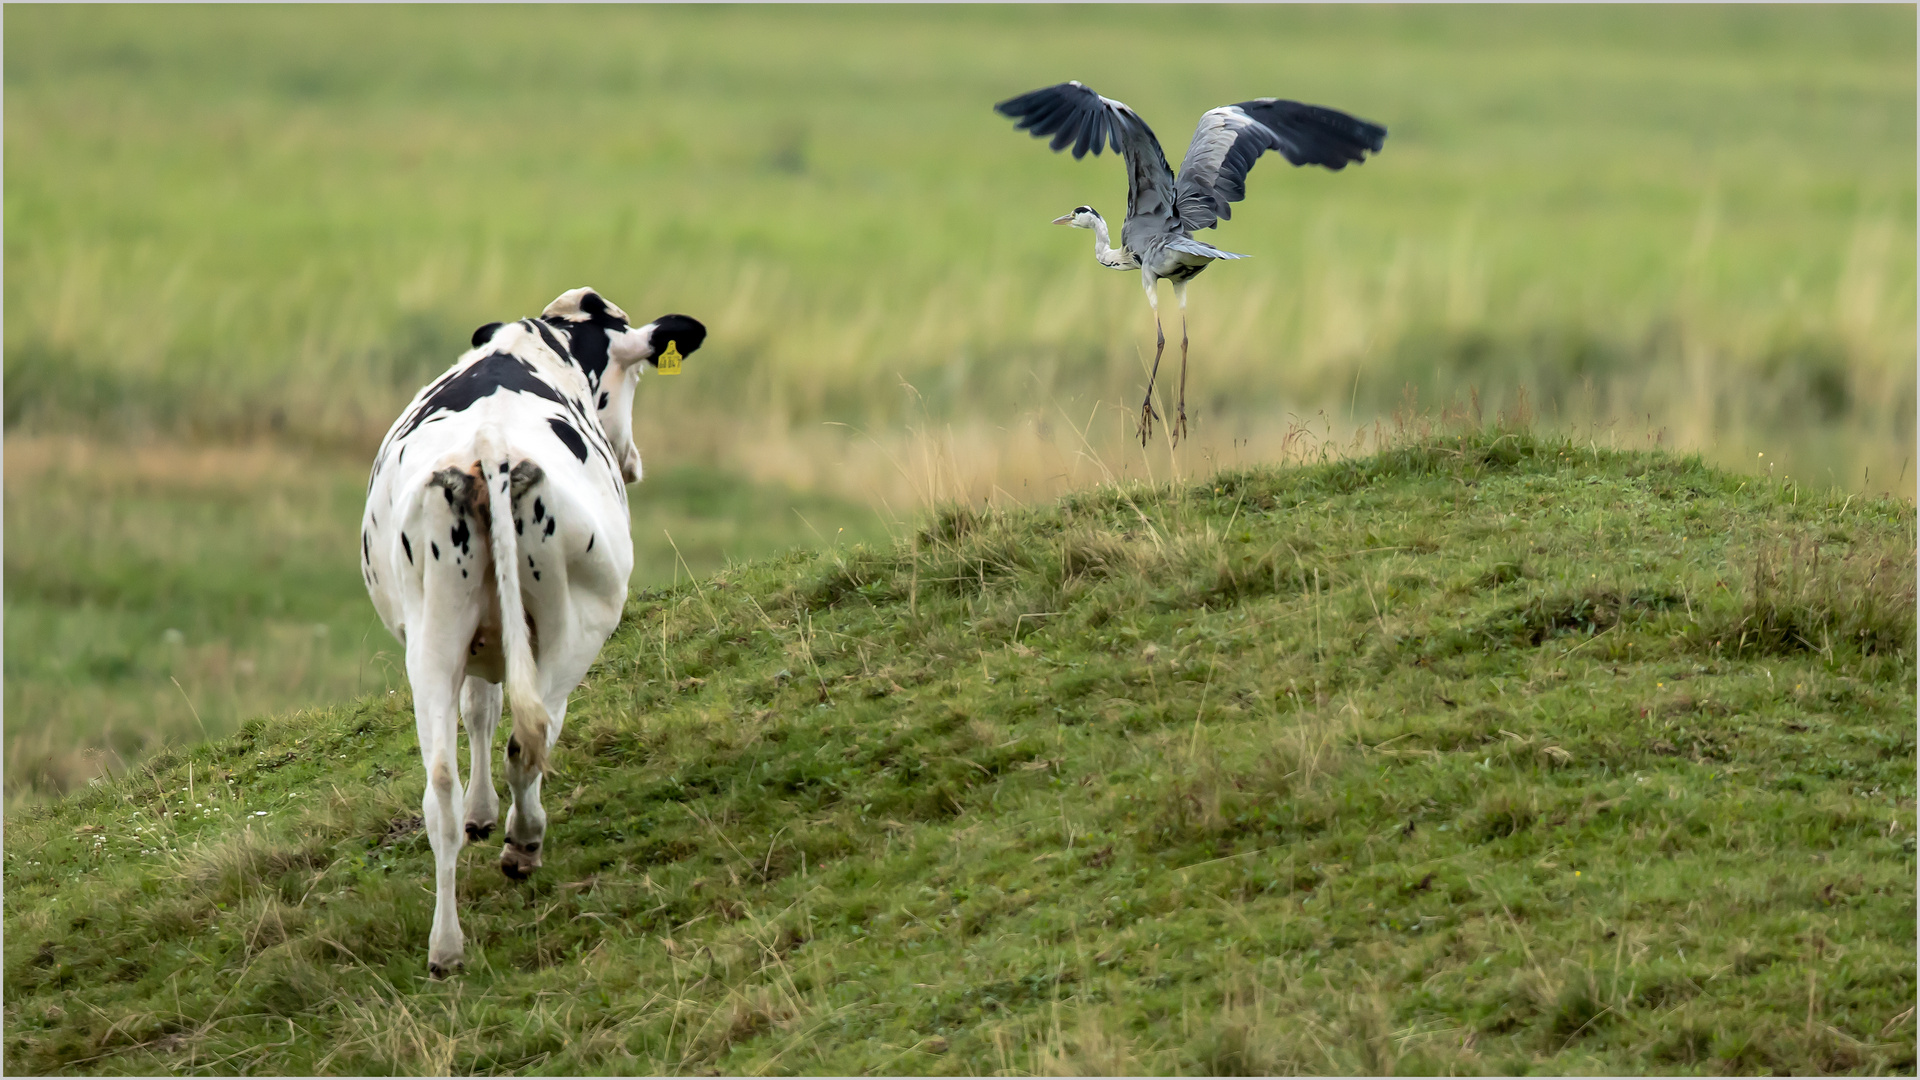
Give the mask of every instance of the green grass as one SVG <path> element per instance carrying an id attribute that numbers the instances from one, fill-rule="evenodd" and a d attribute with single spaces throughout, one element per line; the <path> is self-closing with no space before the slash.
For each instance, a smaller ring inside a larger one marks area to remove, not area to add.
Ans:
<path id="1" fill-rule="evenodd" d="M 1912 508 L 1825 492 L 1911 490 L 1915 334 L 1914 11 L 1909 7 L 1126 8 L 12 8 L 5 47 L 7 1062 L 18 1070 L 1421 1070 L 1912 1069 L 1912 667 Z M 641 589 L 566 737 L 548 877 L 516 890 L 471 856 L 473 968 L 459 984 L 423 983 L 425 859 L 405 690 L 352 569 L 361 481 L 379 433 L 478 326 L 589 282 L 637 314 L 690 311 L 714 331 L 682 379 L 647 383 L 635 421 L 651 475 L 633 494 Z M 1133 280 L 1091 266 L 1083 237 L 1044 224 L 1072 204 L 1121 205 L 1119 166 L 1052 155 L 988 110 L 995 99 L 1072 76 L 1139 107 L 1176 155 L 1201 109 L 1268 92 L 1336 105 L 1390 126 L 1386 153 L 1338 176 L 1262 164 L 1220 244 L 1256 257 L 1207 275 L 1193 292 L 1195 440 L 1144 454 L 1126 442 L 1151 330 Z M 1407 444 L 1385 457 L 1154 487 L 1149 481 L 1298 457 L 1301 425 L 1340 443 L 1413 391 L 1418 400 L 1532 401 L 1539 425 L 1589 444 L 1679 447 L 1761 478 L 1551 443 Z M 943 500 L 972 507 L 902 550 L 851 549 Z M 1166 63 L 1169 42 L 1205 42 L 1206 66 Z M 802 543 L 835 550 L 707 574 Z"/>
<path id="2" fill-rule="evenodd" d="M 416 822 L 422 780 L 404 691 L 250 723 L 238 734 L 5 820 L 5 1065 L 17 1072 L 1476 1072 L 1895 1072 L 1914 1068 L 1914 512 L 1911 504 L 1733 476 L 1688 460 L 1495 431 L 1404 431 L 1368 458 L 1224 472 L 1196 484 L 1108 484 L 1035 508 L 948 508 L 892 546 L 787 555 L 637 594 L 574 704 L 550 777 L 548 865 L 530 885 L 502 879 L 490 844 L 468 850 L 461 880 L 468 971 L 445 983 L 425 978 L 429 851 Z"/>
<path id="3" fill-rule="evenodd" d="M 1492 411 L 1528 393 L 1541 426 L 1607 444 L 1697 449 L 1710 463 L 1870 492 L 1909 490 L 1914 428 L 1914 11 L 1899 7 L 637 7 L 26 7 L 9 12 L 5 50 L 6 703 L 9 798 L 58 789 L 202 730 L 221 735 L 249 717 L 393 685 L 353 571 L 355 490 L 381 431 L 481 323 L 536 311 L 563 288 L 592 282 L 634 313 L 693 312 L 713 329 L 684 378 L 647 383 L 635 423 L 653 473 L 636 508 L 685 474 L 684 491 L 741 492 L 636 523 L 643 583 L 673 580 L 669 528 L 695 570 L 805 542 L 877 538 L 879 526 L 941 501 L 1042 501 L 1111 477 L 1161 479 L 1286 458 L 1301 424 L 1341 441 L 1413 392 L 1425 403 L 1477 395 Z M 1202 109 L 1267 92 L 1334 104 L 1390 126 L 1385 153 L 1339 175 L 1263 163 L 1219 243 L 1256 257 L 1209 273 L 1193 292 L 1193 441 L 1144 453 L 1128 443 L 1151 332 L 1135 283 L 1091 264 L 1086 237 L 1044 223 L 1084 200 L 1117 212 L 1125 189 L 1113 158 L 1074 162 L 1013 131 L 991 102 L 1073 76 L 1140 108 L 1176 156 Z M 13 468 L 21 449 L 78 436 L 98 475 L 76 487 Z M 182 486 L 156 467 L 141 490 L 112 476 L 115 462 L 179 458 L 215 472 Z M 1169 42 L 1205 42 L 1206 65 L 1166 63 Z"/>
<path id="4" fill-rule="evenodd" d="M 372 611 L 353 561 L 365 491 L 365 463 L 286 452 L 269 444 L 242 448 L 143 445 L 131 451 L 74 440 L 16 438 L 8 441 L 5 652 L 6 778 L 9 799 L 42 798 L 131 765 L 164 746 L 228 735 L 252 717 L 406 685 L 400 651 Z M 695 465 L 652 472 L 631 494 L 637 587 L 666 584 L 803 543 L 813 546 L 885 538 L 887 525 L 872 510 L 841 499 L 799 493 Z"/>

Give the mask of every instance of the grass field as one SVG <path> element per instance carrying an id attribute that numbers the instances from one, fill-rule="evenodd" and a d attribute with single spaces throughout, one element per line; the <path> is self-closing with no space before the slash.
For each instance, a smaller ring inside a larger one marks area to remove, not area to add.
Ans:
<path id="1" fill-rule="evenodd" d="M 810 430 L 829 420 L 884 436 L 920 419 L 1006 432 L 1136 395 L 1151 327 L 1135 281 L 1092 266 L 1085 237 L 1045 223 L 1081 200 L 1122 210 L 1124 175 L 1110 157 L 1075 163 L 1012 131 L 988 106 L 1018 90 L 1079 74 L 1141 109 L 1177 154 L 1202 109 L 1264 92 L 1338 104 L 1391 127 L 1385 153 L 1341 175 L 1264 163 L 1219 242 L 1256 256 L 1196 284 L 1193 313 L 1203 450 L 1323 407 L 1364 419 L 1394 406 L 1409 383 L 1431 401 L 1479 388 L 1492 404 L 1525 384 L 1542 415 L 1667 427 L 1684 446 L 1783 457 L 1786 472 L 1853 486 L 1869 467 L 1890 483 L 1913 442 L 1915 23 L 1905 8 L 949 8 L 44 9 L 12 12 L 7 43 L 7 420 L 215 435 L 274 433 L 300 444 L 368 450 L 400 404 L 477 324 L 537 309 L 565 286 L 591 281 L 632 311 L 692 310 L 715 327 L 695 378 L 640 400 L 644 430 L 701 462 L 764 469 L 762 448 L 731 461 L 735 429 Z M 1164 63 L 1169 40 L 1205 41 L 1206 65 Z M 967 461 L 967 480 L 991 480 L 1006 466 Z M 815 480 L 834 460 L 788 465 Z"/>
<path id="2" fill-rule="evenodd" d="M 1413 392 L 1425 403 L 1479 393 L 1490 414 L 1526 389 L 1538 423 L 1605 444 L 1693 447 L 1715 463 L 1867 491 L 1910 490 L 1914 419 L 1914 12 L 1901 8 L 512 8 L 24 7 L 8 11 L 5 64 L 6 779 L 9 799 L 43 797 L 170 742 L 231 733 L 246 717 L 338 699 L 389 680 L 388 642 L 353 581 L 351 520 L 372 446 L 409 393 L 450 360 L 475 324 L 535 311 L 565 287 L 592 282 L 633 312 L 691 311 L 714 330 L 685 377 L 646 386 L 636 428 L 654 478 L 635 490 L 641 585 L 681 575 L 667 532 L 695 570 L 837 536 L 870 540 L 943 498 L 1002 505 L 1048 499 L 1106 478 L 1164 478 L 1281 459 L 1301 425 L 1340 440 Z M 1045 223 L 1082 200 L 1118 213 L 1125 185 L 1111 157 L 1075 163 L 1010 130 L 991 102 L 1069 76 L 1139 107 L 1177 156 L 1197 114 L 1212 105 L 1268 92 L 1335 104 L 1390 126 L 1385 154 L 1338 175 L 1262 163 L 1219 243 L 1256 257 L 1205 275 L 1193 289 L 1195 439 L 1175 453 L 1125 442 L 1152 332 L 1134 279 L 1092 266 L 1084 236 Z M 1204 42 L 1206 65 L 1165 63 L 1168 42 Z"/>
<path id="3" fill-rule="evenodd" d="M 10 439 L 6 459 L 6 699 L 9 796 L 28 799 L 69 788 L 107 770 L 123 770 L 159 747 L 230 733 L 254 716 L 406 685 L 400 652 L 372 610 L 353 561 L 365 488 L 365 468 L 272 446 L 182 448 L 147 445 L 128 455 L 85 439 Z M 746 482 L 734 474 L 685 466 L 649 477 L 631 499 L 639 585 L 659 585 L 722 569 L 730 559 L 886 537 L 884 519 L 865 506 Z"/>
<path id="4" fill-rule="evenodd" d="M 1413 431 L 1374 456 L 1157 486 L 1120 481 L 1033 509 L 945 509 L 895 544 L 789 555 L 632 596 L 624 623 L 578 694 L 555 759 L 545 870 L 529 885 L 502 879 L 491 844 L 468 849 L 461 878 L 468 971 L 444 983 L 425 978 L 430 855 L 418 827 L 420 768 L 404 691 L 251 722 L 233 739 L 161 758 L 58 804 L 9 811 L 5 868 L 5 1064 L 11 1072 L 268 1073 L 1005 1073 L 1009 1072 L 1894 1073 L 1914 1068 L 1914 519 L 1912 504 L 1742 477 L 1662 454 L 1608 452 L 1510 430 Z"/>

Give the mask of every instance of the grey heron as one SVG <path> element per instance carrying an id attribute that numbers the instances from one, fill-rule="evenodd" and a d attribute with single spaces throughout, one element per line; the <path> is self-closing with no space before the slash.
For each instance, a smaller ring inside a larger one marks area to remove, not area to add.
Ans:
<path id="1" fill-rule="evenodd" d="M 1071 146 L 1076 160 L 1091 150 L 1097 157 L 1108 144 L 1125 159 L 1129 180 L 1128 206 L 1119 248 L 1112 247 L 1106 221 L 1089 205 L 1080 206 L 1053 222 L 1094 231 L 1096 261 L 1116 270 L 1138 270 L 1156 322 L 1156 354 L 1139 422 L 1143 446 L 1157 417 L 1151 396 L 1165 342 L 1157 301 L 1157 280 L 1169 280 L 1182 314 L 1182 370 L 1178 413 L 1169 430 L 1175 442 L 1187 432 L 1184 399 L 1187 349 L 1186 284 L 1215 260 L 1246 258 L 1195 239 L 1192 234 L 1231 217 L 1230 204 L 1244 199 L 1246 174 L 1265 150 L 1278 150 L 1293 166 L 1318 165 L 1337 171 L 1381 149 L 1387 129 L 1333 109 L 1274 98 L 1257 99 L 1211 109 L 1202 115 L 1176 180 L 1151 129 L 1128 105 L 1102 96 L 1076 80 L 1018 95 L 994 107 L 1036 137 L 1052 136 L 1051 149 L 1057 152 Z"/>

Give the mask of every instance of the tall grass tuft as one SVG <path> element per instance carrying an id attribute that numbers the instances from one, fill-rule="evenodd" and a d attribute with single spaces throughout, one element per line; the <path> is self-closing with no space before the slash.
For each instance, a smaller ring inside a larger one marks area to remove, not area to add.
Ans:
<path id="1" fill-rule="evenodd" d="M 1715 631 L 1733 652 L 1762 654 L 1807 651 L 1832 656 L 1836 645 L 1864 654 L 1911 654 L 1915 644 L 1915 552 L 1907 546 L 1835 547 L 1804 536 L 1765 544 L 1756 549 L 1736 619 Z"/>

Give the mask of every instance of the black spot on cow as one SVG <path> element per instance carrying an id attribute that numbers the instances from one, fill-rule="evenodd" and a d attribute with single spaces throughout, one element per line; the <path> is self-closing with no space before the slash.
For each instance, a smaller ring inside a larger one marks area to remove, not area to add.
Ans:
<path id="1" fill-rule="evenodd" d="M 468 571 L 462 568 L 461 573 L 463 579 L 468 577 Z"/>
<path id="2" fill-rule="evenodd" d="M 595 537 L 594 535 L 590 534 L 589 541 L 585 549 L 587 551 L 591 551 L 594 543 Z"/>
<path id="3" fill-rule="evenodd" d="M 548 419 L 548 422 L 554 433 L 567 448 L 580 462 L 585 463 L 588 456 L 587 445 L 577 430 L 563 418 L 556 417 Z"/>
<path id="4" fill-rule="evenodd" d="M 430 541 L 430 548 L 433 559 L 437 561 L 440 557 L 440 553 L 436 543 Z"/>
<path id="5" fill-rule="evenodd" d="M 407 447 L 403 445 L 400 449 L 396 458 L 396 465 L 403 464 L 404 462 L 404 457 Z"/>
<path id="6" fill-rule="evenodd" d="M 581 298 L 580 308 L 586 319 L 574 320 L 558 317 L 547 317 L 539 321 L 565 334 L 569 343 L 568 351 L 587 376 L 591 387 L 597 391 L 609 360 L 609 334 L 628 329 L 627 320 L 613 314 L 604 300 L 596 293 L 588 292 Z"/>
<path id="7" fill-rule="evenodd" d="M 402 542 L 403 548 L 410 565 L 414 563 L 410 542 L 406 534 L 403 532 L 400 537 Z"/>
<path id="8" fill-rule="evenodd" d="M 596 322 L 611 322 L 621 326 L 625 326 L 625 321 L 610 314 L 605 300 L 596 292 L 589 290 L 580 299 L 580 309 Z"/>
<path id="9" fill-rule="evenodd" d="M 537 581 L 541 580 L 541 575 L 539 571 L 535 570 L 532 573 L 532 577 Z"/>
<path id="10" fill-rule="evenodd" d="M 606 328 L 593 322 L 577 323 L 556 318 L 544 321 L 566 335 L 570 346 L 567 351 L 587 376 L 590 386 L 597 391 L 609 359 L 609 341 Z"/>
<path id="11" fill-rule="evenodd" d="M 363 530 L 362 538 L 363 540 L 363 563 L 370 563 L 370 538 L 368 532 Z"/>
<path id="12" fill-rule="evenodd" d="M 529 567 L 531 568 L 535 566 L 535 561 L 533 556 L 529 555 L 528 557 Z"/>
<path id="13" fill-rule="evenodd" d="M 601 457 L 608 470 L 617 473 L 617 468 L 611 455 L 611 448 L 596 415 L 591 415 L 569 397 L 568 404 L 568 412 L 578 424 L 578 430 L 586 433 L 589 447 Z M 613 482 L 618 485 L 617 476 Z M 516 488 L 516 502 L 519 496 Z"/>
<path id="14" fill-rule="evenodd" d="M 394 438 L 403 439 L 436 414 L 444 412 L 457 413 L 469 408 L 477 401 L 502 390 L 532 394 L 564 406 L 567 399 L 538 375 L 530 363 L 509 354 L 496 352 L 481 358 L 442 383 L 416 410 Z"/>
<path id="15" fill-rule="evenodd" d="M 608 393 L 603 391 L 599 397 L 597 407 L 603 410 L 607 408 L 609 404 L 610 398 Z"/>
<path id="16" fill-rule="evenodd" d="M 551 537 L 554 533 L 557 522 L 557 518 L 550 517 L 547 521 L 546 527 L 543 533 L 543 537 Z"/>
<path id="17" fill-rule="evenodd" d="M 516 535 L 522 535 L 524 531 L 524 520 L 516 517 L 515 520 L 515 527 Z"/>
<path id="18" fill-rule="evenodd" d="M 545 511 L 543 503 L 541 499 L 536 497 L 534 504 L 533 517 L 536 524 L 540 523 L 544 519 Z"/>
<path id="19" fill-rule="evenodd" d="M 471 338 L 471 346 L 477 348 L 489 341 L 503 324 L 499 322 L 491 322 L 476 329 Z"/>
<path id="20" fill-rule="evenodd" d="M 664 352 L 668 342 L 673 342 L 682 356 L 689 355 L 702 345 L 707 333 L 703 324 L 690 317 L 677 314 L 667 314 L 654 320 L 650 341 L 653 355 L 648 362 L 658 365 L 657 357 Z"/>
<path id="21" fill-rule="evenodd" d="M 464 554 L 470 554 L 469 543 L 471 532 L 466 520 L 463 516 L 455 522 L 450 531 L 450 540 L 452 544 L 458 546 Z"/>
<path id="22" fill-rule="evenodd" d="M 551 350 L 564 361 L 572 363 L 573 359 L 568 349 L 553 333 L 544 322 L 530 319 L 522 320 L 524 324 L 534 329 Z"/>

